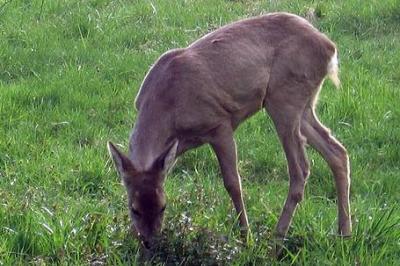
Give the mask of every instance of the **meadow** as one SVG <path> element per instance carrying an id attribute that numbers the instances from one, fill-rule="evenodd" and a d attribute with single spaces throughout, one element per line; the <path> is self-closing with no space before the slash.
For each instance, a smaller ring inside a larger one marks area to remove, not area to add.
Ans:
<path id="1" fill-rule="evenodd" d="M 278 261 L 270 255 L 272 234 L 288 191 L 288 178 L 285 157 L 271 121 L 265 112 L 259 112 L 236 131 L 240 170 L 252 234 L 248 245 L 240 241 L 235 212 L 224 188 L 215 157 L 208 145 L 191 151 L 181 157 L 165 182 L 168 204 L 162 240 L 150 263 L 172 265 L 400 265 L 400 0 L 299 1 L 201 0 L 81 0 L 0 0 L 0 265 L 137 265 L 140 255 L 138 244 L 130 235 L 125 191 L 107 153 L 106 144 L 109 139 L 127 149 L 129 133 L 135 120 L 134 98 L 149 67 L 165 50 L 185 46 L 208 32 L 234 20 L 275 11 L 287 11 L 302 15 L 312 13 L 315 26 L 328 35 L 339 48 L 341 88 L 337 91 L 331 82 L 325 82 L 318 106 L 318 115 L 348 149 L 351 165 L 351 203 L 353 223 L 353 237 L 344 239 L 337 236 L 336 195 L 333 179 L 328 167 L 317 153 L 309 149 L 311 172 L 304 199 L 296 213 L 286 241 L 284 257 Z"/>

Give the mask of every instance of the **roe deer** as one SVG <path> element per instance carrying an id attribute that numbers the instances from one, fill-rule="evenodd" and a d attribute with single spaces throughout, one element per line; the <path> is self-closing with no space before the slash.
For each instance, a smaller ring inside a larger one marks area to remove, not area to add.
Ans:
<path id="1" fill-rule="evenodd" d="M 303 199 L 304 188 L 309 172 L 309 165 L 305 152 L 305 143 L 309 144 L 320 153 L 329 165 L 333 173 L 337 189 L 338 219 L 339 235 L 351 235 L 351 225 L 349 199 L 349 162 L 346 150 L 319 121 L 315 113 L 315 107 L 320 89 L 326 76 L 339 86 L 337 52 L 335 44 L 303 18 L 287 13 L 272 13 L 239 21 L 225 26 L 206 35 L 185 48 L 168 51 L 158 59 L 145 78 L 136 99 L 137 119 L 129 143 L 129 155 L 124 155 L 109 141 L 108 146 L 111 156 L 127 190 L 131 218 L 133 226 L 145 247 L 151 246 L 153 238 L 161 229 L 164 211 L 166 205 L 163 185 L 166 175 L 178 156 L 190 149 L 209 143 L 217 156 L 224 183 L 239 217 L 240 228 L 246 233 L 249 226 L 242 193 L 241 182 L 238 170 L 234 131 L 240 123 L 264 107 L 273 121 L 287 159 L 290 184 L 288 195 L 276 228 L 276 238 L 282 241 L 287 232 L 297 204 Z"/>

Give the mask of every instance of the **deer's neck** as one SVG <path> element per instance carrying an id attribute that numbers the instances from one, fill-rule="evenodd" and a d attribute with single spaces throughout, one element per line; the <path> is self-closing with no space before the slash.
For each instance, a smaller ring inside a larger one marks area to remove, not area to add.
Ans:
<path id="1" fill-rule="evenodd" d="M 129 149 L 129 156 L 136 169 L 140 171 L 148 171 L 161 154 L 168 148 L 173 137 L 173 131 L 168 119 L 163 115 L 145 115 L 139 114 L 139 116 L 134 127 L 130 138 Z"/>

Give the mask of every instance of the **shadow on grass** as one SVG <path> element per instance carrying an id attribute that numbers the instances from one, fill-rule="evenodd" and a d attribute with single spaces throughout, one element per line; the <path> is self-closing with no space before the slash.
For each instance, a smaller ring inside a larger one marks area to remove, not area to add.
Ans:
<path id="1" fill-rule="evenodd" d="M 205 228 L 196 227 L 192 223 L 191 218 L 182 213 L 177 222 L 175 219 L 167 223 L 157 244 L 151 251 L 151 255 L 148 261 L 152 264 L 175 265 L 215 265 L 228 264 L 232 263 L 243 246 L 242 242 L 238 241 L 228 241 L 228 237 L 219 234 Z"/>
<path id="2" fill-rule="evenodd" d="M 310 236 L 304 236 L 300 235 L 292 236 L 285 241 L 285 249 L 281 257 L 277 260 L 272 253 L 272 230 L 262 222 L 255 224 L 253 235 L 248 244 L 241 241 L 239 235 L 234 233 L 229 236 L 222 235 L 204 227 L 198 227 L 192 224 L 190 217 L 181 214 L 180 219 L 175 219 L 166 224 L 161 236 L 160 236 L 156 245 L 149 251 L 145 251 L 139 247 L 137 242 L 131 235 L 127 235 L 117 255 L 121 259 L 118 264 L 127 265 L 137 264 L 142 265 L 230 265 L 234 263 L 246 264 L 285 263 L 291 263 L 304 246 L 304 244 Z"/>

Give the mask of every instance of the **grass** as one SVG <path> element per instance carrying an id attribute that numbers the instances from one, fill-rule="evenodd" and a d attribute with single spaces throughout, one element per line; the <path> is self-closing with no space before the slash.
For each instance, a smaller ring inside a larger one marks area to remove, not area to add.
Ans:
<path id="1" fill-rule="evenodd" d="M 107 155 L 106 140 L 113 140 L 126 146 L 131 127 L 135 120 L 134 97 L 146 72 L 159 55 L 168 49 L 185 46 L 207 32 L 231 21 L 271 11 L 283 10 L 304 15 L 312 7 L 317 15 L 316 25 L 337 43 L 340 54 L 342 87 L 338 92 L 328 81 L 322 90 L 318 111 L 322 120 L 346 146 L 350 154 L 352 173 L 351 199 L 355 233 L 349 240 L 336 237 L 336 215 L 335 190 L 329 169 L 315 152 L 309 152 L 312 167 L 305 198 L 295 216 L 286 245 L 286 255 L 280 262 L 270 256 L 271 235 L 284 201 L 288 186 L 285 160 L 270 119 L 263 113 L 256 114 L 236 132 L 246 202 L 253 235 L 247 246 L 240 243 L 233 209 L 227 194 L 224 190 L 215 158 L 208 145 L 183 155 L 166 183 L 168 199 L 163 242 L 151 262 L 162 264 L 201 264 L 366 265 L 400 265 L 400 181 L 400 92 L 398 67 L 400 63 L 400 4 L 398 0 L 371 1 L 367 4 L 362 1 L 243 1 L 214 0 L 190 1 L 66 0 L 56 1 L 34 0 L 0 0 L 0 265 L 51 264 L 74 265 L 118 265 L 139 263 L 138 244 L 130 237 L 125 192 Z"/>

